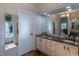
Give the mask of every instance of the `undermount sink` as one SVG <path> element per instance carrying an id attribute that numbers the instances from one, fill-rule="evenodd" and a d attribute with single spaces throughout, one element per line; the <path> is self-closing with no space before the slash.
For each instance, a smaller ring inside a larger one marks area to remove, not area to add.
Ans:
<path id="1" fill-rule="evenodd" d="M 48 37 L 48 39 L 53 39 L 53 37 Z"/>
<path id="2" fill-rule="evenodd" d="M 63 42 L 74 43 L 74 41 L 68 40 L 63 40 Z"/>
<path id="3" fill-rule="evenodd" d="M 44 37 L 48 37 L 46 36 L 41 36 Z"/>

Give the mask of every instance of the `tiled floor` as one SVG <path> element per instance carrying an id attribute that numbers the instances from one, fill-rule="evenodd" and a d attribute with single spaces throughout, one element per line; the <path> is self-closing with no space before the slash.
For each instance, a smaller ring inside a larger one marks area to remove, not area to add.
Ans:
<path id="1" fill-rule="evenodd" d="M 26 56 L 44 56 L 46 55 L 42 53 L 36 50 L 37 51 L 31 51 L 23 55 Z"/>

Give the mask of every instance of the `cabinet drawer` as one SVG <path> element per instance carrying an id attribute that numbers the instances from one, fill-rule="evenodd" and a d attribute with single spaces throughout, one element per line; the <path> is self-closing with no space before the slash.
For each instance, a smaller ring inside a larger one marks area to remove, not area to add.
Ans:
<path id="1" fill-rule="evenodd" d="M 52 51 L 52 49 L 47 49 L 47 54 L 50 55 L 51 55 Z"/>
<path id="2" fill-rule="evenodd" d="M 51 40 L 47 40 L 47 43 L 51 44 Z"/>
<path id="3" fill-rule="evenodd" d="M 49 49 L 52 45 L 51 44 L 51 40 L 47 40 L 47 46 Z"/>
<path id="4" fill-rule="evenodd" d="M 48 55 L 52 56 L 56 56 L 56 52 L 55 49 L 48 49 L 47 52 Z"/>

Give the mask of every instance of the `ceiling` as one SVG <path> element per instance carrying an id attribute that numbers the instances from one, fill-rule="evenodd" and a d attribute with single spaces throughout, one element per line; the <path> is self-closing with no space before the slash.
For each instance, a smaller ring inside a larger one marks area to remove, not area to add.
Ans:
<path id="1" fill-rule="evenodd" d="M 59 7 L 64 4 L 60 3 L 0 3 L 0 10 L 5 10 L 7 12 L 14 12 L 14 13 L 19 11 L 17 10 L 22 10 L 31 11 L 37 13 L 42 13 L 51 9 L 56 9 L 54 8 Z"/>
<path id="2" fill-rule="evenodd" d="M 40 4 L 40 8 L 41 12 L 40 10 L 41 14 L 45 14 L 43 13 L 45 12 L 49 14 L 54 14 L 62 12 L 68 11 L 67 6 L 71 6 L 70 7 L 72 10 L 77 9 L 79 9 L 79 3 L 48 3 L 44 4 Z"/>
<path id="3" fill-rule="evenodd" d="M 20 10 L 33 11 L 31 12 L 42 14 L 45 12 L 52 13 L 56 11 L 61 12 L 57 10 L 59 10 L 63 11 L 63 8 L 64 10 L 67 5 L 72 5 L 72 4 L 66 3 L 0 3 L 0 12 L 1 10 L 4 11 L 9 12 L 13 13 L 11 12 L 16 13 Z M 75 5 L 79 6 L 79 4 L 74 4 Z"/>
<path id="4" fill-rule="evenodd" d="M 62 6 L 66 4 L 64 3 L 41 3 L 40 6 L 40 10 L 41 14 L 43 12 L 49 12 L 47 11 L 52 10 Z"/>

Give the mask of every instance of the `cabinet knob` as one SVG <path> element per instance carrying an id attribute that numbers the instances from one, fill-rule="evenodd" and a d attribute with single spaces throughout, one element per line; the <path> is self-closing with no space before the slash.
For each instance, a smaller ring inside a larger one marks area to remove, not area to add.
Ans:
<path id="1" fill-rule="evenodd" d="M 65 45 L 64 48 L 65 50 Z"/>
<path id="2" fill-rule="evenodd" d="M 78 54 L 79 56 L 79 52 L 78 50 Z"/>
<path id="3" fill-rule="evenodd" d="M 50 46 L 51 48 L 51 45 Z"/>
<path id="4" fill-rule="evenodd" d="M 49 51 L 49 53 L 52 53 L 52 51 Z"/>
<path id="5" fill-rule="evenodd" d="M 40 41 L 42 41 L 41 38 Z"/>

